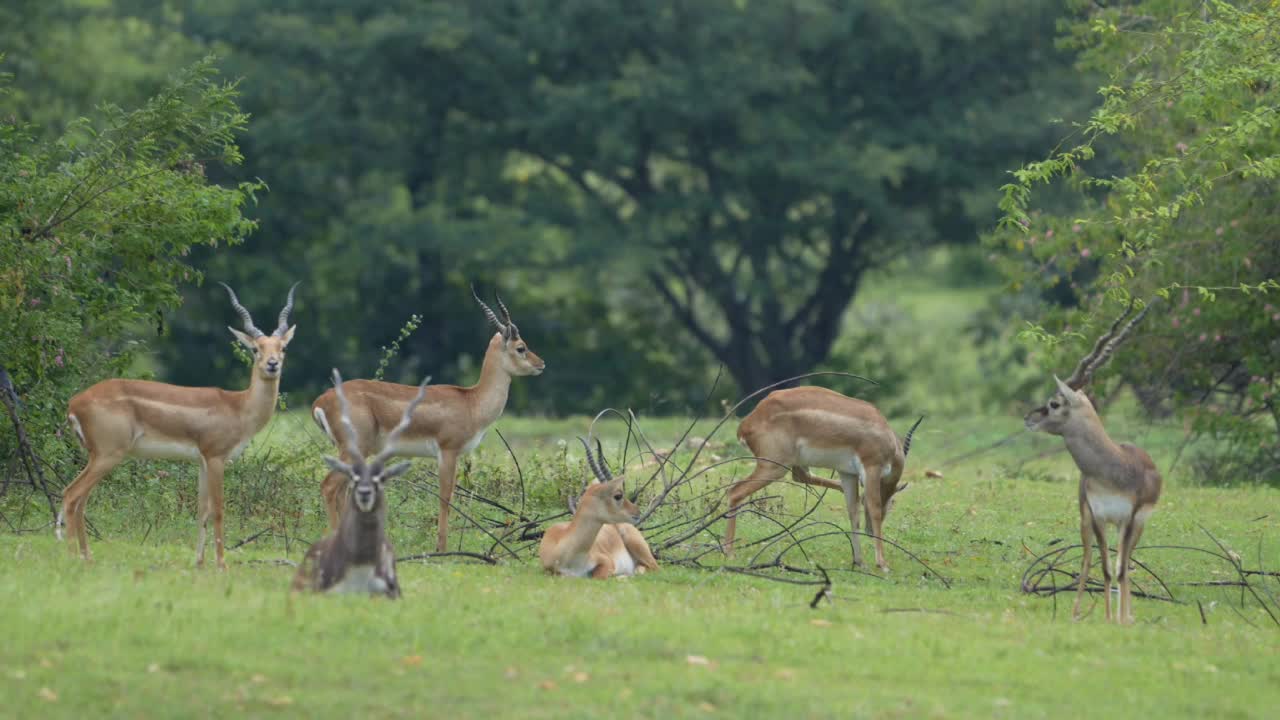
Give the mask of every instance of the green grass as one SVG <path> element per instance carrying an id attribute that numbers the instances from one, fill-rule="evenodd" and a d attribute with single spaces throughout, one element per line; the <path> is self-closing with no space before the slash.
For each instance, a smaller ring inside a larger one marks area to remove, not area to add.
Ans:
<path id="1" fill-rule="evenodd" d="M 1280 701 L 1280 632 L 1253 603 L 1238 611 L 1238 593 L 1185 583 L 1232 577 L 1229 566 L 1201 554 L 1152 549 L 1137 554 L 1169 583 L 1181 605 L 1137 599 L 1135 627 L 1106 626 L 1099 606 L 1083 623 L 1070 622 L 1070 595 L 1053 600 L 1021 594 L 1019 580 L 1032 554 L 1078 540 L 1074 471 L 1056 439 L 1026 434 L 956 465 L 944 461 L 1014 433 L 1019 419 L 927 420 L 913 447 L 908 474 L 912 487 L 899 497 L 885 532 L 952 581 L 950 589 L 900 552 L 890 550 L 888 577 L 833 570 L 834 599 L 811 611 L 812 588 L 666 564 L 660 572 L 626 580 L 592 582 L 546 577 L 532 558 L 493 567 L 452 561 L 402 563 L 403 601 L 287 595 L 293 569 L 274 562 L 299 557 L 324 523 L 316 501 L 320 450 L 302 412 L 279 417 L 229 479 L 230 543 L 274 521 L 257 508 L 291 502 L 292 495 L 254 499 L 251 488 L 275 483 L 295 487 L 303 511 L 290 541 L 268 536 L 229 554 L 230 573 L 195 570 L 191 478 L 156 480 L 159 466 L 138 463 L 116 491 L 99 490 L 88 512 L 104 537 L 93 541 L 95 564 L 74 561 L 49 533 L 1 536 L 0 694 L 9 717 L 161 717 L 250 716 L 482 717 L 504 712 L 519 717 L 1078 717 L 1083 711 L 1178 717 L 1268 717 Z M 1280 490 L 1200 487 L 1175 474 L 1142 544 L 1211 546 L 1201 524 L 1245 557 L 1247 565 L 1276 567 Z M 577 434 L 585 434 L 587 419 L 507 418 L 500 422 L 544 508 L 554 507 L 556 484 L 581 480 Z M 395 537 L 402 555 L 425 550 L 433 531 L 434 500 L 419 491 L 434 463 L 421 461 L 410 482 L 393 489 Z M 462 484 L 490 484 L 511 498 L 511 464 L 496 437 L 484 443 Z M 816 497 L 788 482 L 770 489 L 769 510 L 788 514 L 816 501 L 820 518 L 847 525 L 838 496 Z M 1110 419 L 1113 435 L 1142 442 L 1166 469 L 1178 447 L 1178 430 Z M 830 568 L 848 568 L 848 541 L 825 537 L 808 544 L 810 560 Z M 672 442 L 681 421 L 655 419 L 644 428 L 659 445 Z M 739 537 L 748 541 L 771 532 L 761 519 L 744 518 Z M 459 533 L 467 549 L 480 549 L 482 538 L 474 529 Z M 748 471 L 732 464 L 714 478 L 720 484 Z M 732 443 L 718 451 L 734 455 L 732 423 L 714 438 Z M 614 458 L 619 425 L 602 426 Z M 484 513 L 476 501 L 461 502 L 464 512 Z M 924 469 L 941 467 L 944 478 L 924 478 Z"/>

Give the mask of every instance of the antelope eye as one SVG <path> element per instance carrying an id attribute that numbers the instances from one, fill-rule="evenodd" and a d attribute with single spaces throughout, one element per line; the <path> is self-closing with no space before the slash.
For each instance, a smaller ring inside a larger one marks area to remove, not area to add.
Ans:
<path id="1" fill-rule="evenodd" d="M 525 346 L 519 346 L 515 349 L 518 353 L 523 354 L 527 351 Z"/>
<path id="2" fill-rule="evenodd" d="M 614 500 L 621 502 L 623 498 L 623 493 L 619 493 L 614 495 Z"/>
<path id="3" fill-rule="evenodd" d="M 1061 404 L 1056 401 L 1052 401 L 1048 404 L 1050 408 L 1055 410 L 1059 408 Z"/>

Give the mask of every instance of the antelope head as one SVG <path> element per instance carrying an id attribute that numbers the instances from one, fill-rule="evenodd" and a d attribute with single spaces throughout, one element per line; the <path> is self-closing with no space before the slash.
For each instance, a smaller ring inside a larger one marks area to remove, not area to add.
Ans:
<path id="1" fill-rule="evenodd" d="M 294 336 L 296 325 L 290 326 L 289 321 L 294 302 L 294 291 L 299 283 L 294 283 L 288 294 L 286 303 L 279 315 L 277 327 L 271 335 L 267 335 L 257 328 L 248 311 L 239 301 L 233 290 L 224 283 L 220 283 L 229 294 L 232 305 L 243 321 L 245 331 L 241 331 L 228 327 L 237 340 L 250 351 L 254 359 L 254 370 L 265 380 L 274 380 L 279 378 L 283 368 L 285 349 Z"/>
<path id="2" fill-rule="evenodd" d="M 1122 327 L 1120 327 L 1133 311 L 1136 300 L 1131 300 L 1129 306 L 1113 323 L 1108 332 L 1097 339 L 1093 348 L 1080 362 L 1066 381 L 1054 376 L 1057 389 L 1045 404 L 1026 414 L 1024 422 L 1027 429 L 1057 435 L 1068 434 L 1074 427 L 1097 422 L 1097 414 L 1084 389 L 1092 380 L 1094 373 L 1109 361 L 1115 351 L 1147 313 L 1152 305 L 1148 304 Z"/>
<path id="3" fill-rule="evenodd" d="M 621 477 L 615 479 L 605 463 L 602 452 L 597 460 L 593 455 L 589 444 L 580 437 L 585 449 L 587 462 L 595 478 L 587 484 L 583 493 L 576 504 L 571 504 L 575 517 L 582 516 L 609 524 L 634 522 L 639 510 L 635 504 L 625 497 L 625 478 Z"/>
<path id="4" fill-rule="evenodd" d="M 490 343 L 501 343 L 501 355 L 502 367 L 509 375 L 518 376 L 540 375 L 545 367 L 545 362 L 529 348 L 526 342 L 521 338 L 519 329 L 512 320 L 508 310 L 499 297 L 494 296 L 502 314 L 501 318 L 485 303 L 480 299 L 473 285 L 472 290 L 473 296 L 484 312 L 488 321 L 499 331 Z"/>
<path id="5" fill-rule="evenodd" d="M 337 458 L 327 456 L 323 459 L 333 469 L 349 477 L 350 506 L 361 513 L 370 513 L 381 509 L 385 502 L 383 483 L 406 472 L 410 466 L 410 462 L 406 461 L 387 466 L 386 461 L 394 454 L 399 436 L 409 426 L 415 409 L 423 401 L 430 377 L 423 380 L 413 401 L 407 405 L 400 421 L 389 434 L 382 450 L 373 457 L 366 459 L 359 450 L 358 436 L 350 417 L 350 407 L 342 388 L 342 380 L 338 369 L 333 369 L 334 388 L 340 407 L 340 418 L 346 439 L 346 452 L 352 461 L 349 465 Z"/>

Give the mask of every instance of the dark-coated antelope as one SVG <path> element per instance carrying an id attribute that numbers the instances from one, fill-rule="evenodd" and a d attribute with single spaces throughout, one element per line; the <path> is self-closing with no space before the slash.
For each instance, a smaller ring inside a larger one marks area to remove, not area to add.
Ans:
<path id="1" fill-rule="evenodd" d="M 394 599 L 401 595 L 396 573 L 394 550 L 386 536 L 386 501 L 384 483 L 410 469 L 409 461 L 386 466 L 386 462 L 396 451 L 398 438 L 411 423 L 414 411 L 426 396 L 429 377 L 418 387 L 416 395 L 407 405 L 399 421 L 387 435 L 383 450 L 367 460 L 359 449 L 358 433 L 353 425 L 340 374 L 333 369 L 334 390 L 339 406 L 339 419 L 348 442 L 343 455 L 348 461 L 326 456 L 325 461 L 334 472 L 341 473 L 348 481 L 338 528 L 312 546 L 305 555 L 293 582 L 294 591 L 309 590 L 317 592 L 362 593 L 381 595 Z"/>
<path id="2" fill-rule="evenodd" d="M 503 314 L 502 321 L 477 295 L 476 300 L 498 332 L 491 338 L 484 357 L 479 381 L 471 387 L 435 385 L 428 389 L 428 403 L 413 416 L 393 455 L 401 457 L 434 457 L 439 459 L 439 510 L 437 552 L 447 550 L 448 518 L 459 458 L 474 449 L 504 410 L 512 377 L 542 374 L 545 362 L 530 350 L 500 299 L 498 304 Z M 357 446 L 361 453 L 370 454 L 385 444 L 386 432 L 402 414 L 415 393 L 413 386 L 369 380 L 354 380 L 346 383 L 345 390 L 351 404 L 351 422 L 358 435 Z M 344 461 L 349 443 L 342 427 L 329 421 L 338 414 L 335 391 L 328 390 L 313 402 L 313 416 L 321 428 L 340 450 Z M 337 528 L 340 502 L 347 477 L 335 469 L 325 477 L 322 488 L 331 529 Z"/>
<path id="3" fill-rule="evenodd" d="M 1162 478 L 1150 456 L 1140 448 L 1128 443 L 1116 443 L 1109 437 L 1092 403 L 1083 390 L 1151 307 L 1147 305 L 1120 330 L 1120 324 L 1134 311 L 1132 301 L 1126 310 L 1099 339 L 1065 382 L 1054 376 L 1057 391 L 1046 404 L 1029 412 L 1024 419 L 1027 429 L 1061 436 L 1080 471 L 1079 496 L 1083 557 L 1073 615 L 1078 620 L 1092 560 L 1091 539 L 1096 539 L 1101 555 L 1105 587 L 1106 620 L 1127 623 L 1133 620 L 1129 572 L 1130 558 L 1142 534 L 1146 521 L 1155 508 L 1162 490 Z M 1105 526 L 1114 524 L 1118 529 L 1118 549 L 1115 572 L 1120 590 L 1119 613 L 1113 617 L 1111 598 L 1113 576 L 1109 563 Z"/>
<path id="4" fill-rule="evenodd" d="M 541 564 L 548 573 L 577 577 L 607 578 L 614 576 L 628 576 L 658 569 L 658 564 L 642 534 L 632 523 L 638 512 L 637 507 L 625 497 L 623 477 L 613 478 L 602 457 L 596 461 L 587 442 L 583 440 L 587 461 L 597 481 L 589 484 L 576 505 L 572 521 L 556 524 L 546 530 L 541 541 L 539 553 Z"/>
<path id="5" fill-rule="evenodd" d="M 286 347 L 294 337 L 295 327 L 288 326 L 296 284 L 291 288 L 274 332 L 268 336 L 258 329 L 229 286 L 224 284 L 233 306 L 244 322 L 245 333 L 228 327 L 238 341 L 253 353 L 254 363 L 249 388 L 242 391 L 186 387 L 142 380 L 112 379 L 99 382 L 70 399 L 68 419 L 89 457 L 87 465 L 64 491 L 56 532 L 61 540 L 64 521 L 69 535 L 77 538 L 81 557 L 91 559 L 85 524 L 85 510 L 89 493 L 114 467 L 128 457 L 197 461 L 200 465 L 198 492 L 199 536 L 196 555 L 197 565 L 203 565 L 207 525 L 212 517 L 217 566 L 225 570 L 223 527 L 223 478 L 225 465 L 236 458 L 270 419 L 276 406 Z"/>
<path id="6" fill-rule="evenodd" d="M 874 536 L 877 567 L 888 572 L 883 548 L 882 527 L 894 496 L 907 486 L 898 487 L 917 421 L 901 442 L 878 409 L 869 403 L 821 387 L 802 387 L 773 391 L 740 424 L 738 438 L 759 461 L 750 476 L 734 484 L 729 491 L 730 510 L 724 543 L 726 554 L 731 554 L 736 531 L 736 510 L 749 496 L 790 471 L 797 482 L 843 491 L 851 524 L 854 565 L 863 565 L 859 525 L 860 485 L 866 494 L 861 502 L 869 532 Z M 836 470 L 841 480 L 840 484 L 808 474 L 809 466 Z"/>

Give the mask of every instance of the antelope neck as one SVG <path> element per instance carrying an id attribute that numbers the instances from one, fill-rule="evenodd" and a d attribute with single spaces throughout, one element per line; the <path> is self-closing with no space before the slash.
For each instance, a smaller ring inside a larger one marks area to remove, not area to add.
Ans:
<path id="1" fill-rule="evenodd" d="M 502 366 L 502 343 L 500 339 L 495 345 L 492 341 L 485 354 L 479 380 L 471 389 L 474 393 L 476 400 L 475 410 L 486 427 L 497 419 L 503 412 L 508 396 L 512 376 Z"/>
<path id="2" fill-rule="evenodd" d="M 249 387 L 245 391 L 248 406 L 247 419 L 254 434 L 263 428 L 271 418 L 277 402 L 279 385 L 279 375 L 271 379 L 262 379 L 255 365 L 253 370 Z"/>
<path id="3" fill-rule="evenodd" d="M 575 516 L 571 522 L 566 535 L 562 543 L 562 557 L 568 557 L 574 555 L 584 555 L 588 553 L 605 523 L 595 518 Z"/>
<path id="4" fill-rule="evenodd" d="M 1092 421 L 1063 436 L 1069 452 L 1084 475 L 1092 477 L 1104 477 L 1118 466 L 1123 466 L 1125 462 L 1121 448 L 1107 435 L 1099 419 L 1095 416 Z"/>
<path id="5" fill-rule="evenodd" d="M 345 550 L 350 562 L 354 564 L 367 564 L 376 562 L 381 548 L 385 518 L 385 507 L 378 507 L 370 512 L 361 512 L 349 501 L 341 514 L 339 534 L 339 542 Z"/>

